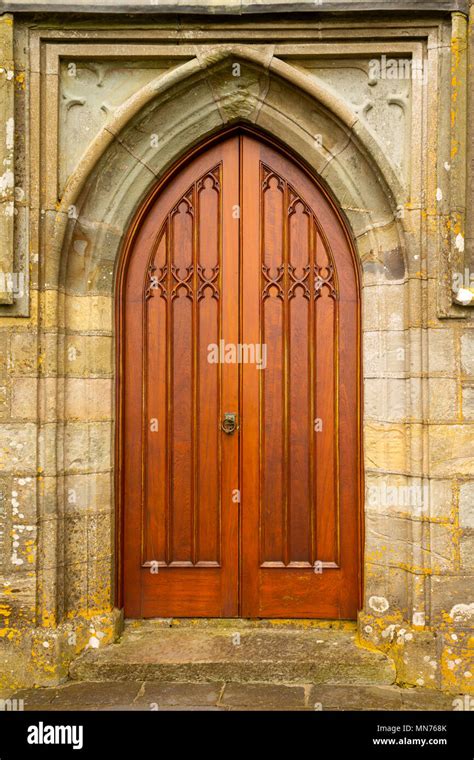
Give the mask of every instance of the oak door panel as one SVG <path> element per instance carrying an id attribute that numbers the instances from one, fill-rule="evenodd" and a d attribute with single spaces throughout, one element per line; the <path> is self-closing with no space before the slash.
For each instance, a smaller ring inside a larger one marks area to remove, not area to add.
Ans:
<path id="1" fill-rule="evenodd" d="M 242 201 L 242 333 L 246 342 L 264 343 L 267 348 L 267 367 L 263 372 L 250 365 L 242 365 L 242 530 L 242 614 L 253 617 L 355 617 L 358 603 L 359 566 L 357 513 L 359 486 L 358 405 L 358 332 L 359 306 L 357 272 L 345 230 L 325 195 L 303 170 L 279 152 L 251 136 L 242 137 L 243 196 Z"/>

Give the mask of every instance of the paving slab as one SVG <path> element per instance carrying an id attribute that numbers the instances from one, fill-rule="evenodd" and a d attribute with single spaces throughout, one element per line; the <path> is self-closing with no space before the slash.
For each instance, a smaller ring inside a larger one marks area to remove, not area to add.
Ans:
<path id="1" fill-rule="evenodd" d="M 315 684 L 223 683 L 131 682 L 69 682 L 59 687 L 22 690 L 15 693 L 12 698 L 24 700 L 25 710 L 54 711 L 58 710 L 99 711 L 272 711 L 375 711 L 449 711 L 453 709 L 453 701 L 456 696 L 418 687 L 406 689 L 398 686 L 368 686 Z"/>
<path id="2" fill-rule="evenodd" d="M 142 709 L 152 709 L 156 706 L 160 709 L 171 706 L 208 706 L 217 705 L 224 687 L 224 683 L 186 683 L 144 682 L 138 696 L 135 700 L 136 705 L 142 706 Z"/>
<path id="3" fill-rule="evenodd" d="M 305 686 L 290 686 L 279 684 L 248 684 L 232 683 L 225 685 L 220 702 L 223 706 L 267 710 L 275 710 L 302 709 L 306 707 Z"/>
<path id="4" fill-rule="evenodd" d="M 310 690 L 309 701 L 316 709 L 336 711 L 341 710 L 392 710 L 396 711 L 405 710 L 421 711 L 426 710 L 452 710 L 454 695 L 441 692 L 433 689 L 419 688 L 404 688 L 397 686 L 375 685 L 365 685 L 348 687 L 339 685 L 313 685 Z"/>
<path id="5" fill-rule="evenodd" d="M 24 710 L 47 710 L 94 709 L 102 705 L 107 706 L 131 705 L 140 692 L 141 683 L 134 681 L 128 682 L 68 682 L 62 686 L 49 688 L 24 689 L 16 692 L 15 697 L 24 701 Z"/>

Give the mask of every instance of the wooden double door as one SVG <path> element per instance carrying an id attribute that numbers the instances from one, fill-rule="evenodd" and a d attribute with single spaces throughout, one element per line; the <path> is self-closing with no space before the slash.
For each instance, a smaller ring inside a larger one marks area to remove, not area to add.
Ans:
<path id="1" fill-rule="evenodd" d="M 256 134 L 233 131 L 189 156 L 143 207 L 130 233 L 120 279 L 118 323 L 120 376 L 119 497 L 123 511 L 122 537 L 124 606 L 127 617 L 165 616 L 354 618 L 358 607 L 360 576 L 359 500 L 360 496 L 359 392 L 359 284 L 353 251 L 341 219 L 325 192 L 297 161 Z"/>

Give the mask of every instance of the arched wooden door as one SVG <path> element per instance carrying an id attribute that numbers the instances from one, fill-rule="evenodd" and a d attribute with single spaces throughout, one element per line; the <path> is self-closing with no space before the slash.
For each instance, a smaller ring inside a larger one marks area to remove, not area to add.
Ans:
<path id="1" fill-rule="evenodd" d="M 259 136 L 246 132 L 232 132 L 190 156 L 144 207 L 129 237 L 119 287 L 120 425 L 119 462 L 125 614 L 129 617 L 209 616 L 354 618 L 358 607 L 360 578 L 359 299 L 358 275 L 351 246 L 340 217 L 324 191 L 297 162 Z"/>

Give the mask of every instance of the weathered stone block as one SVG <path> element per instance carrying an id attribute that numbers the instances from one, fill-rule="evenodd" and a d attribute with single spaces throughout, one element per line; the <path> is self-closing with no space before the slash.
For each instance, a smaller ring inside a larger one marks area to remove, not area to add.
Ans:
<path id="1" fill-rule="evenodd" d="M 474 420 L 474 387 L 470 386 L 462 387 L 462 410 L 463 418 L 470 421 Z"/>
<path id="2" fill-rule="evenodd" d="M 92 295 L 90 296 L 67 296 L 65 305 L 66 307 L 66 317 L 69 329 L 73 331 L 85 332 L 92 331 L 98 331 L 111 332 L 113 327 L 113 304 L 111 296 L 104 296 Z"/>
<path id="3" fill-rule="evenodd" d="M 88 556 L 91 561 L 96 561 L 105 560 L 111 556 L 113 551 L 113 534 L 114 522 L 112 512 L 100 512 L 102 513 L 89 514 L 87 520 L 87 538 Z"/>
<path id="4" fill-rule="evenodd" d="M 370 286 L 365 288 L 363 294 L 363 322 L 366 330 L 402 330 L 405 326 L 404 307 L 405 287 L 401 284 L 395 284 L 391 284 Z"/>
<path id="5" fill-rule="evenodd" d="M 457 634 L 457 628 L 471 630 L 474 617 L 474 606 L 472 590 L 474 586 L 474 575 L 467 573 L 443 577 L 435 576 L 431 579 L 431 599 L 432 625 L 444 624 L 444 627 L 451 627 Z"/>
<path id="6" fill-rule="evenodd" d="M 461 371 L 468 375 L 474 375 L 474 330 L 470 330 L 461 335 Z"/>
<path id="7" fill-rule="evenodd" d="M 69 422 L 65 429 L 65 457 L 64 466 L 68 475 L 77 472 L 92 472 L 107 471 L 111 468 L 112 440 L 111 435 L 112 431 L 110 423 L 106 422 L 83 423 L 79 422 Z"/>
<path id="8" fill-rule="evenodd" d="M 402 379 L 395 378 L 385 379 L 376 379 L 366 378 L 364 385 L 364 391 L 365 403 L 364 407 L 365 419 L 384 422 L 399 422 L 404 421 L 407 416 L 407 394 L 409 381 Z"/>
<path id="9" fill-rule="evenodd" d="M 14 410 L 13 416 L 18 419 L 25 420 L 35 420 L 37 415 L 37 392 L 38 384 L 36 378 L 17 378 L 13 384 L 12 389 L 12 402 Z"/>
<path id="10" fill-rule="evenodd" d="M 114 342 L 111 336 L 93 335 L 80 335 L 68 334 L 64 342 L 64 356 L 65 374 L 70 376 L 95 378 L 111 376 L 114 370 Z"/>
<path id="11" fill-rule="evenodd" d="M 27 475 L 36 474 L 36 438 L 37 428 L 34 423 L 25 423 L 17 425 L 9 424 L 0 425 L 0 472 L 8 472 Z"/>
<path id="12" fill-rule="evenodd" d="M 474 482 L 462 483 L 459 492 L 459 520 L 461 528 L 474 528 Z"/>
<path id="13" fill-rule="evenodd" d="M 431 553 L 431 571 L 437 574 L 444 572 L 451 571 L 454 569 L 459 549 L 459 530 L 451 526 L 446 526 L 438 524 L 430 524 L 429 548 Z"/>
<path id="14" fill-rule="evenodd" d="M 470 426 L 457 424 L 459 425 L 431 425 L 430 430 L 430 459 L 431 473 L 436 477 L 443 477 L 454 475 L 468 477 L 474 473 L 474 439 L 473 430 Z"/>
<path id="15" fill-rule="evenodd" d="M 413 637 L 407 638 L 406 633 L 397 635 L 390 649 L 390 654 L 394 658 L 397 670 L 397 682 L 402 683 L 434 688 L 439 685 L 440 680 L 439 669 L 439 662 L 437 654 L 436 640 L 431 632 L 418 632 Z"/>
<path id="16" fill-rule="evenodd" d="M 462 571 L 465 572 L 474 572 L 474 529 L 470 529 L 464 532 L 460 539 L 460 555 Z"/>
<path id="17" fill-rule="evenodd" d="M 456 369 L 455 358 L 455 334 L 452 330 L 444 328 L 438 329 L 427 329 L 426 334 L 428 342 L 428 368 L 430 373 L 440 372 L 444 374 L 449 373 L 455 373 Z"/>
<path id="18" fill-rule="evenodd" d="M 111 472 L 104 472 L 102 473 L 68 475 L 65 477 L 64 492 L 64 499 L 65 509 L 69 511 L 76 511 L 80 510 L 89 511 L 97 511 L 106 509 L 111 507 L 112 503 L 113 485 L 113 480 Z"/>
<path id="19" fill-rule="evenodd" d="M 429 402 L 429 419 L 434 421 L 441 420 L 446 420 L 457 421 L 458 403 L 458 388 L 456 380 L 430 377 L 428 382 Z"/>
<path id="20" fill-rule="evenodd" d="M 13 375 L 38 375 L 38 364 L 37 351 L 38 337 L 35 332 L 22 330 L 21 332 L 13 333 L 11 337 L 10 346 L 10 362 L 11 370 Z"/>
<path id="21" fill-rule="evenodd" d="M 432 518 L 445 521 L 447 520 L 452 521 L 454 518 L 454 494 L 453 485 L 450 480 L 437 480 L 431 479 L 429 482 L 429 514 Z"/>
<path id="22" fill-rule="evenodd" d="M 95 420 L 99 421 L 104 420 L 110 420 L 113 412 L 113 394 L 114 390 L 112 380 L 108 379 L 92 379 L 70 378 L 66 380 L 65 391 L 65 415 L 68 420 L 77 420 L 84 421 Z"/>

